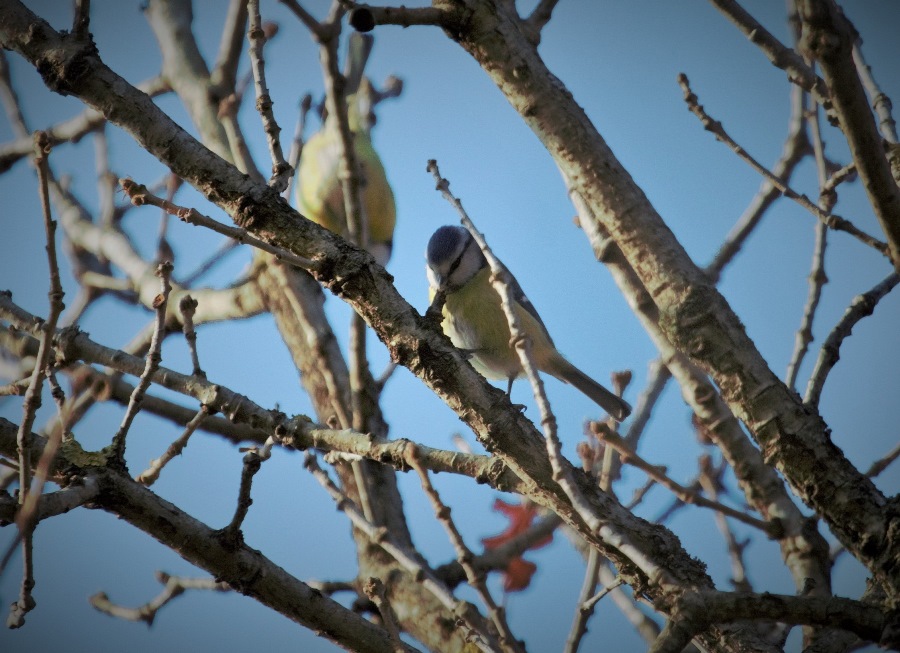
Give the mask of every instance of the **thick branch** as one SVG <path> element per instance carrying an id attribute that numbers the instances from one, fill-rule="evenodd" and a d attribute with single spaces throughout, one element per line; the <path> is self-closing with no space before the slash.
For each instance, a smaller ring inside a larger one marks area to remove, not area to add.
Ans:
<path id="1" fill-rule="evenodd" d="M 896 649 L 900 644 L 897 612 L 884 612 L 877 607 L 860 602 L 838 597 L 802 597 L 783 595 L 710 592 L 684 595 L 677 600 L 672 612 L 676 615 L 649 650 L 653 653 L 680 652 L 692 637 L 711 624 L 744 620 L 758 620 L 832 627 L 853 632 L 863 639 Z"/>

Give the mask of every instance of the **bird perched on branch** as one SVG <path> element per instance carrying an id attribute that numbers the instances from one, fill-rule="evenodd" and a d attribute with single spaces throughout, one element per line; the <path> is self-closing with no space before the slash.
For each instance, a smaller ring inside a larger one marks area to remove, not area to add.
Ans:
<path id="1" fill-rule="evenodd" d="M 455 226 L 442 226 L 431 237 L 426 250 L 426 270 L 429 281 L 431 301 L 439 290 L 445 294 L 442 325 L 444 331 L 456 347 L 469 354 L 471 363 L 477 372 L 490 379 L 508 379 L 508 393 L 514 379 L 524 374 L 519 358 L 511 342 L 511 332 L 498 294 L 490 282 L 491 270 L 483 253 L 468 230 Z M 508 271 L 515 310 L 521 327 L 531 340 L 533 359 L 538 369 L 576 387 L 618 421 L 624 420 L 631 412 L 630 405 L 574 366 L 558 352 L 541 318 L 513 276 Z"/>
<path id="2" fill-rule="evenodd" d="M 385 265 L 390 257 L 396 217 L 396 210 L 394 196 L 381 160 L 372 143 L 370 134 L 372 91 L 370 83 L 362 74 L 372 43 L 371 37 L 354 34 L 350 43 L 345 84 L 348 120 L 361 183 L 360 192 L 363 216 L 366 221 L 368 234 L 368 249 L 381 265 Z M 298 211 L 311 220 L 344 237 L 350 236 L 340 175 L 341 153 L 340 131 L 336 116 L 328 114 L 321 129 L 308 140 L 303 148 L 299 165 L 296 198 Z"/>

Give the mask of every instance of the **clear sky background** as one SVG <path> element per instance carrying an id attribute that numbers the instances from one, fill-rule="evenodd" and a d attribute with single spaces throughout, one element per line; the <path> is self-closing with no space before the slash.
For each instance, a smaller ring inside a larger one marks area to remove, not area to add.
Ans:
<path id="1" fill-rule="evenodd" d="M 378 28 L 368 71 L 377 84 L 393 73 L 406 82 L 402 98 L 381 105 L 374 137 L 396 194 L 399 218 L 390 270 L 401 293 L 423 312 L 428 302 L 422 255 L 429 236 L 439 225 L 457 222 L 456 214 L 435 190 L 425 162 L 434 157 L 477 225 L 538 307 L 561 352 L 604 383 L 612 370 L 631 369 L 636 377 L 626 397 L 634 404 L 656 351 L 572 220 L 574 213 L 555 165 L 542 146 L 476 63 L 437 28 Z M 780 155 L 790 113 L 787 78 L 707 2 L 562 0 L 543 34 L 541 53 L 552 71 L 565 83 L 696 263 L 706 265 L 760 185 L 760 177 L 708 133 L 686 109 L 675 75 L 685 72 L 707 110 L 760 161 L 771 166 Z M 0 650 L 144 651 L 333 651 L 336 647 L 241 595 L 190 592 L 160 613 L 152 629 L 97 614 L 86 598 L 101 589 L 122 605 L 138 606 L 160 591 L 152 572 L 205 575 L 142 533 L 102 512 L 81 510 L 42 523 L 36 532 L 36 608 L 21 631 L 0 630 Z M 815 219 L 789 200 L 780 200 L 726 272 L 719 286 L 775 372 L 784 376 L 806 297 Z M 822 396 L 822 413 L 847 456 L 863 470 L 895 445 L 900 414 L 900 297 L 895 290 L 853 331 Z M 347 522 L 291 453 L 279 450 L 256 477 L 245 539 L 300 579 L 349 579 L 356 571 Z M 289 357 L 269 316 L 202 328 L 199 343 L 201 362 L 211 380 L 246 394 L 256 402 L 291 414 L 311 412 Z M 0 179 L 0 286 L 33 313 L 46 315 L 47 276 L 35 175 L 22 161 Z M 569 631 L 584 565 L 561 533 L 551 546 L 525 556 L 539 565 L 531 589 L 508 597 L 510 625 L 534 652 L 560 650 Z M 239 483 L 241 453 L 212 436 L 198 434 L 153 489 L 214 528 L 230 520 Z M 279 22 L 282 31 L 266 48 L 268 81 L 285 143 L 293 130 L 300 95 L 323 93 L 317 50 L 303 26 L 277 2 L 263 1 L 263 18 Z M 802 392 L 821 342 L 857 293 L 867 291 L 890 272 L 888 261 L 844 234 L 832 232 L 826 258 L 827 284 L 814 327 L 815 341 L 798 378 Z M 103 61 L 135 85 L 159 72 L 160 55 L 137 1 L 94 0 L 91 27 Z M 447 449 L 456 432 L 478 444 L 453 413 L 409 372 L 399 369 L 383 395 L 392 435 Z M 685 483 L 692 478 L 701 452 L 677 387 L 670 383 L 641 444 L 642 455 Z M 854 0 L 845 9 L 864 38 L 863 51 L 885 93 L 900 104 L 900 17 L 893 2 Z M 504 529 L 504 519 L 490 510 L 497 492 L 444 474 L 435 481 L 471 545 Z M 706 561 L 718 587 L 729 588 L 729 560 L 710 513 L 684 509 L 669 523 L 689 552 Z M 7 54 L 32 129 L 48 127 L 81 111 L 79 102 L 47 92 L 34 70 L 16 55 Z M 413 476 L 398 477 L 416 544 L 435 566 L 453 558 L 453 552 Z M 105 346 L 122 346 L 151 319 L 147 312 L 104 300 L 87 314 L 81 326 Z M 573 456 L 585 420 L 598 417 L 595 405 L 572 388 L 550 380 L 548 386 L 567 455 Z M 594 617 L 583 650 L 644 651 L 645 646 L 607 599 Z M 50 159 L 57 173 L 71 174 L 75 191 L 87 206 L 96 207 L 92 139 L 54 149 Z M 179 428 L 141 413 L 129 438 L 129 466 L 139 472 L 180 433 Z M 145 184 L 160 180 L 166 169 L 115 128 L 110 129 L 112 170 Z M 759 538 L 745 552 L 756 590 L 794 592 L 776 545 Z M 188 274 L 221 243 L 219 236 L 173 221 L 169 228 L 176 255 L 176 278 Z M 227 2 L 196 2 L 194 29 L 207 60 L 214 58 Z M 74 432 L 87 449 L 107 444 L 122 414 L 119 405 L 100 405 Z M 859 183 L 841 187 L 837 212 L 872 234 L 880 233 Z M 154 251 L 158 210 L 132 211 L 124 224 L 149 259 Z M 783 2 L 747 1 L 743 5 L 783 42 L 790 42 Z M 260 169 L 269 170 L 269 157 L 252 98 L 244 105 L 240 120 Z M 845 554 L 835 567 L 835 593 L 856 598 L 865 589 L 862 568 Z M 49 0 L 25 3 L 61 30 L 71 26 L 70 2 Z M 240 249 L 203 282 L 226 285 L 244 270 L 250 254 Z M 165 342 L 163 365 L 189 372 L 189 358 L 181 337 Z M 651 520 L 670 504 L 671 496 L 657 487 L 637 513 Z M 791 185 L 800 192 L 817 197 L 814 165 L 806 162 Z M 14 601 L 19 581 L 18 563 L 0 579 L 0 605 Z M 826 127 L 827 154 L 843 165 L 850 159 L 839 133 Z M 189 189 L 177 199 L 225 222 L 228 218 Z M 343 339 L 350 311 L 333 297 L 327 307 Z M 183 127 L 195 131 L 173 95 L 158 101 Z M 630 469 L 620 487 L 625 501 L 646 479 Z M 896 465 L 876 480 L 887 494 L 900 490 Z M 370 355 L 376 375 L 387 363 L 386 351 L 373 337 Z M 20 400 L 1 399 L 0 414 L 17 422 L 21 416 Z M 526 384 L 518 383 L 512 397 L 538 416 Z M 70 303 L 77 287 L 67 269 L 63 284 Z M 322 17 L 329 3 L 311 0 L 304 5 Z M 7 121 L 0 120 L 0 142 L 13 137 Z M 14 531 L 0 530 L 3 548 Z"/>

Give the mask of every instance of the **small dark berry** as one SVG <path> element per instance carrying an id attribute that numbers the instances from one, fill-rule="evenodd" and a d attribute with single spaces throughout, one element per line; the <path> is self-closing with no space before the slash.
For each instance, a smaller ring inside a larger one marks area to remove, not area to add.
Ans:
<path id="1" fill-rule="evenodd" d="M 350 11 L 348 20 L 350 25 L 359 32 L 364 33 L 372 31 L 375 26 L 374 16 L 368 8 L 362 7 L 357 7 Z"/>

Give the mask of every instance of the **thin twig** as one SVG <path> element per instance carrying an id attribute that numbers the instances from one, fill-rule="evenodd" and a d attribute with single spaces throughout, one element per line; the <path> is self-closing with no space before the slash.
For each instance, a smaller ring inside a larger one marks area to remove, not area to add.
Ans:
<path id="1" fill-rule="evenodd" d="M 794 347 L 786 373 L 785 383 L 790 389 L 795 389 L 796 381 L 800 366 L 808 350 L 809 344 L 814 340 L 812 328 L 815 315 L 821 296 L 823 285 L 829 281 L 824 268 L 824 257 L 827 244 L 827 230 L 823 222 L 818 222 L 815 226 L 815 240 L 809 282 L 808 294 L 800 326 L 796 334 Z M 828 174 L 824 151 L 824 145 L 819 127 L 818 108 L 814 105 L 807 119 L 810 129 L 817 168 L 817 172 L 820 191 L 819 208 L 828 213 L 837 201 L 833 188 L 827 190 Z"/>
<path id="2" fill-rule="evenodd" d="M 606 562 L 597 549 L 590 548 L 583 582 L 577 605 L 577 609 L 565 646 L 565 653 L 576 653 L 587 630 L 587 624 L 593 614 L 595 606 L 599 599 L 592 601 L 591 597 L 595 594 L 600 568 Z M 622 459 L 612 447 L 601 445 L 600 440 L 593 439 L 602 448 L 603 457 L 599 483 L 601 489 L 606 492 L 613 493 L 612 484 L 620 478 Z M 631 372 L 613 374 L 613 384 L 616 394 L 622 396 L 631 379 Z M 615 422 L 611 416 L 607 421 L 608 428 L 615 429 Z M 640 435 L 638 431 L 635 435 L 635 444 Z M 644 408 L 649 412 L 649 406 Z"/>
<path id="3" fill-rule="evenodd" d="M 865 474 L 867 477 L 874 478 L 880 474 L 892 463 L 900 456 L 900 443 L 898 443 L 889 453 L 872 464 Z"/>
<path id="4" fill-rule="evenodd" d="M 641 437 L 649 421 L 655 406 L 672 375 L 665 363 L 660 358 L 650 362 L 646 386 L 639 396 L 627 431 L 624 438 L 630 447 L 636 450 Z"/>
<path id="5" fill-rule="evenodd" d="M 129 621 L 142 621 L 151 627 L 160 609 L 188 590 L 206 590 L 220 592 L 229 592 L 233 590 L 227 582 L 218 582 L 209 578 L 186 578 L 173 576 L 161 571 L 155 573 L 157 579 L 165 588 L 153 599 L 147 603 L 137 608 L 127 608 L 113 603 L 105 592 L 100 592 L 90 597 L 89 602 L 93 608 L 110 616 Z"/>
<path id="6" fill-rule="evenodd" d="M 265 178 L 257 167 L 238 121 L 238 113 L 243 97 L 242 91 L 237 91 L 223 98 L 218 105 L 217 117 L 222 127 L 229 151 L 236 167 L 242 172 L 250 176 L 255 182 L 266 183 Z"/>
<path id="7" fill-rule="evenodd" d="M 312 104 L 312 97 L 308 92 L 300 99 L 298 115 L 288 157 L 288 162 L 293 170 L 297 170 L 298 168 L 304 144 L 306 121 L 308 114 Z M 289 200 L 296 175 L 292 175 L 289 179 L 286 188 L 282 193 L 282 197 Z"/>
<path id="8" fill-rule="evenodd" d="M 871 67 L 866 62 L 862 53 L 859 40 L 853 45 L 853 58 L 857 71 L 869 98 L 871 104 L 879 118 L 879 127 L 882 137 L 889 143 L 898 144 L 898 137 L 896 123 L 892 115 L 893 104 L 890 98 L 884 92 L 874 78 Z"/>
<path id="9" fill-rule="evenodd" d="M 255 450 L 245 452 L 243 463 L 236 509 L 231 521 L 221 532 L 223 541 L 234 547 L 239 546 L 243 540 L 241 529 L 242 524 L 248 513 L 252 502 L 250 495 L 253 478 L 261 467 L 263 457 Z"/>
<path id="10" fill-rule="evenodd" d="M 220 98 L 235 92 L 237 71 L 243 46 L 244 31 L 247 23 L 248 12 L 246 0 L 230 0 L 228 10 L 223 28 L 215 64 L 209 76 L 211 87 Z"/>
<path id="11" fill-rule="evenodd" d="M 598 428 L 594 431 L 597 437 L 609 446 L 615 448 L 623 458 L 623 462 L 636 467 L 668 489 L 683 502 L 711 509 L 719 512 L 759 529 L 773 537 L 777 536 L 780 529 L 774 524 L 751 516 L 720 503 L 709 499 L 671 479 L 656 466 L 651 464 L 642 458 L 629 447 L 621 437 L 608 429 L 604 428 L 602 424 L 597 424 Z"/>
<path id="12" fill-rule="evenodd" d="M 41 400 L 43 382 L 52 347 L 52 340 L 58 319 L 64 309 L 63 296 L 55 244 L 56 222 L 52 219 L 49 195 L 49 168 L 48 157 L 51 146 L 46 132 L 38 131 L 34 134 L 34 161 L 38 176 L 40 200 L 45 230 L 47 259 L 49 268 L 49 306 L 48 319 L 41 327 L 41 335 L 38 353 L 23 403 L 23 416 L 17 435 L 17 447 L 19 470 L 19 494 L 18 499 L 20 507 L 17 523 L 23 549 L 23 575 L 19 597 L 11 606 L 7 624 L 11 628 L 21 627 L 24 623 L 25 615 L 35 607 L 32 591 L 35 583 L 34 579 L 32 538 L 37 501 L 28 497 L 33 492 L 40 496 L 46 477 L 46 472 L 59 444 L 58 439 L 48 445 L 51 451 L 42 455 L 34 487 L 31 478 L 32 467 L 29 442 L 31 431 Z"/>
<path id="13" fill-rule="evenodd" d="M 551 540 L 556 530 L 562 522 L 561 518 L 552 512 L 541 518 L 530 526 L 526 530 L 507 539 L 495 548 L 488 549 L 473 558 L 472 565 L 476 570 L 490 571 L 503 570 L 507 569 L 511 560 L 522 556 L 526 551 L 540 546 Z M 454 588 L 459 584 L 466 581 L 466 575 L 458 560 L 450 563 L 446 563 L 436 568 L 435 573 L 447 583 L 448 587 Z M 418 445 L 421 452 L 423 445 Z"/>
<path id="14" fill-rule="evenodd" d="M 764 178 L 756 194 L 746 208 L 705 270 L 710 279 L 717 282 L 726 266 L 730 263 L 759 224 L 767 211 L 783 193 L 768 178 Z M 775 177 L 788 183 L 798 165 L 811 151 L 804 118 L 804 90 L 794 85 L 791 89 L 791 113 L 787 135 L 780 158 L 771 170 Z"/>
<path id="15" fill-rule="evenodd" d="M 0 97 L 12 128 L 18 140 L 19 148 L 19 158 L 34 154 L 34 137 L 28 128 L 21 106 L 11 80 L 9 64 L 4 50 L 0 47 Z M 0 160 L 6 164 L 0 166 L 0 172 L 6 171 L 15 159 L 9 162 L 9 155 L 2 152 L 11 147 L 8 145 L 0 150 Z"/>
<path id="16" fill-rule="evenodd" d="M 827 109 L 831 106 L 830 96 L 824 81 L 816 75 L 796 51 L 786 46 L 757 21 L 735 0 L 710 0 L 713 5 L 745 34 L 750 41 L 759 47 L 772 64 L 786 72 L 790 81 L 810 93 L 816 101 Z"/>
<path id="17" fill-rule="evenodd" d="M 148 468 L 136 477 L 135 480 L 149 487 L 158 479 L 162 470 L 172 459 L 181 454 L 191 436 L 202 423 L 209 415 L 209 409 L 205 406 L 201 406 L 201 408 L 187 425 L 179 438 L 175 440 L 159 458 L 152 460 Z"/>
<path id="18" fill-rule="evenodd" d="M 160 220 L 157 241 L 157 248 L 155 260 L 160 261 L 169 261 L 175 264 L 175 254 L 167 238 L 169 223 L 169 214 L 165 208 L 161 208 Z M 171 172 L 166 178 L 165 189 L 166 187 L 166 203 L 170 204 L 173 202 L 178 189 L 182 185 L 182 180 Z"/>
<path id="19" fill-rule="evenodd" d="M 318 265 L 315 261 L 297 256 L 286 250 L 269 244 L 253 236 L 243 229 L 222 224 L 200 213 L 192 208 L 181 207 L 150 193 L 146 186 L 137 183 L 130 179 L 124 178 L 118 181 L 134 204 L 138 206 L 146 204 L 159 207 L 187 223 L 204 227 L 221 234 L 225 235 L 242 244 L 247 244 L 274 255 L 276 259 L 301 268 L 312 271 L 317 269 Z"/>
<path id="20" fill-rule="evenodd" d="M 718 139 L 725 143 L 742 159 L 761 175 L 770 181 L 782 194 L 796 202 L 832 229 L 846 232 L 885 256 L 890 258 L 890 252 L 887 243 L 879 240 L 857 228 L 852 222 L 835 214 L 823 211 L 804 195 L 798 193 L 756 161 L 749 153 L 726 133 L 721 123 L 712 119 L 699 103 L 697 97 L 690 88 L 687 77 L 682 73 L 678 75 L 678 81 L 684 92 L 684 98 L 690 111 L 696 115 L 706 130 L 714 134 Z"/>
<path id="21" fill-rule="evenodd" d="M 655 621 L 646 614 L 637 604 L 637 599 L 632 595 L 626 593 L 618 582 L 621 578 L 616 575 L 610 564 L 602 564 L 599 571 L 599 581 L 605 588 L 600 594 L 606 592 L 606 588 L 611 588 L 608 593 L 618 609 L 646 642 L 651 643 L 659 635 L 659 628 Z M 698 653 L 689 648 L 683 653 Z"/>
<path id="22" fill-rule="evenodd" d="M 400 636 L 400 629 L 398 625 L 397 618 L 387 597 L 386 590 L 383 582 L 378 577 L 370 577 L 363 586 L 363 590 L 365 594 L 377 607 L 382 619 L 382 623 L 395 645 L 395 652 L 402 653 L 405 649 Z"/>
<path id="23" fill-rule="evenodd" d="M 375 381 L 375 385 L 376 389 L 379 393 L 383 391 L 385 386 L 399 366 L 395 361 L 390 361 L 382 372 Z"/>
<path id="24" fill-rule="evenodd" d="M 604 586 L 604 588 L 591 597 L 586 603 L 586 607 L 593 609 L 597 603 L 614 590 L 626 583 L 625 579 L 621 577 L 617 576 L 614 581 Z"/>
<path id="25" fill-rule="evenodd" d="M 76 0 L 75 7 L 75 14 L 73 20 L 73 25 L 72 32 L 76 39 L 81 40 L 87 39 L 89 35 L 90 21 L 90 0 Z"/>
<path id="26" fill-rule="evenodd" d="M 829 373 L 840 358 L 840 348 L 845 338 L 851 335 L 852 329 L 861 319 L 872 314 L 879 301 L 893 289 L 900 281 L 900 273 L 893 272 L 870 290 L 855 297 L 841 318 L 826 338 L 823 343 L 812 374 L 809 380 L 804 397 L 804 402 L 814 407 L 818 406 L 822 390 Z"/>
<path id="27" fill-rule="evenodd" d="M 322 39 L 326 30 L 325 26 L 319 23 L 319 21 L 295 0 L 278 0 L 296 15 L 300 20 L 310 31 L 317 40 Z"/>
<path id="28" fill-rule="evenodd" d="M 117 183 L 117 177 L 110 171 L 109 156 L 109 146 L 106 134 L 106 123 L 101 123 L 93 133 L 93 139 L 95 158 L 95 167 L 97 180 L 98 208 L 97 223 L 105 228 L 113 228 L 117 215 L 116 199 Z"/>
<path id="29" fill-rule="evenodd" d="M 638 488 L 634 491 L 631 499 L 625 506 L 627 510 L 632 511 L 639 505 L 640 505 L 649 491 L 653 487 L 658 484 L 654 478 L 648 478 L 644 485 Z"/>
<path id="30" fill-rule="evenodd" d="M 596 601 L 590 602 L 591 598 L 595 593 L 602 556 L 596 548 L 590 548 L 584 578 L 577 604 L 577 608 L 574 619 L 567 638 L 564 650 L 565 653 L 576 653 L 587 630 L 587 623 L 593 613 Z"/>
<path id="31" fill-rule="evenodd" d="M 284 158 L 279 137 L 281 129 L 276 122 L 273 111 L 273 102 L 268 90 L 265 74 L 265 61 L 263 51 L 267 38 L 262 25 L 259 8 L 259 0 L 248 0 L 249 27 L 247 36 L 250 44 L 249 51 L 255 84 L 257 101 L 256 106 L 261 116 L 272 161 L 272 176 L 268 184 L 280 194 L 285 189 L 294 171 Z"/>
<path id="32" fill-rule="evenodd" d="M 386 527 L 378 527 L 367 520 L 359 509 L 337 486 L 318 464 L 314 455 L 307 451 L 305 455 L 304 465 L 335 501 L 338 507 L 350 520 L 354 527 L 363 532 L 373 542 L 378 544 L 387 552 L 405 569 L 420 579 L 421 584 L 437 598 L 443 606 L 457 616 L 473 642 L 482 650 L 488 652 L 493 650 L 490 644 L 491 638 L 477 626 L 476 621 L 480 621 L 480 616 L 471 604 L 457 600 L 446 586 L 425 563 L 421 557 L 394 541 Z"/>
<path id="33" fill-rule="evenodd" d="M 106 118 L 99 112 L 93 109 L 87 109 L 80 114 L 45 130 L 53 147 L 66 142 L 77 143 L 87 134 L 93 131 L 106 122 Z M 0 145 L 0 172 L 4 172 L 21 159 L 26 157 L 31 153 L 33 146 L 30 134 L 27 130 L 23 133 L 19 131 L 16 121 L 10 120 L 17 135 L 16 140 Z M 171 91 L 170 85 L 159 75 L 136 86 L 153 98 Z M 0 95 L 6 105 L 5 91 L 7 87 L 8 75 L 5 80 L 3 75 L 5 56 L 0 49 Z"/>
<path id="34" fill-rule="evenodd" d="M 509 627 L 503 606 L 497 604 L 487 587 L 485 574 L 474 567 L 472 563 L 474 555 L 467 545 L 452 519 L 450 508 L 444 504 L 432 483 L 427 470 L 422 466 L 415 443 L 407 447 L 409 466 L 418 474 L 423 488 L 431 503 L 437 517 L 444 527 L 454 548 L 459 562 L 466 573 L 469 585 L 474 589 L 486 606 L 491 620 L 500 634 L 499 644 L 503 651 L 523 653 L 524 649 L 516 639 Z"/>
<path id="35" fill-rule="evenodd" d="M 179 301 L 179 308 L 182 318 L 184 336 L 189 348 L 193 367 L 192 375 L 206 379 L 206 375 L 200 365 L 197 347 L 197 334 L 192 320 L 199 302 L 189 295 L 184 295 Z"/>
<path id="36" fill-rule="evenodd" d="M 235 250 L 241 243 L 229 237 L 222 241 L 215 251 L 193 271 L 182 278 L 180 284 L 184 287 L 191 287 L 204 275 L 210 271 L 214 266 L 224 261 L 227 254 Z"/>
<path id="37" fill-rule="evenodd" d="M 132 423 L 139 410 L 145 393 L 151 384 L 153 375 L 158 368 L 161 361 L 161 348 L 165 333 L 166 313 L 169 293 L 171 289 L 170 280 L 172 269 L 171 262 L 163 261 L 157 265 L 157 275 L 160 279 L 160 292 L 154 302 L 154 308 L 156 312 L 156 321 L 149 350 L 146 357 L 146 364 L 132 395 L 121 424 L 112 441 L 112 454 L 121 466 L 125 464 L 125 457 L 126 437 Z"/>
<path id="38" fill-rule="evenodd" d="M 48 368 L 47 377 L 52 389 L 52 395 L 58 408 L 57 414 L 58 428 L 50 429 L 50 436 L 35 467 L 35 472 L 30 489 L 18 515 L 17 522 L 23 528 L 33 528 L 37 522 L 38 503 L 42 495 L 45 484 L 50 474 L 51 465 L 62 442 L 66 435 L 64 415 L 65 396 L 54 375 Z"/>
<path id="39" fill-rule="evenodd" d="M 540 0 L 529 16 L 522 21 L 522 28 L 528 39 L 535 47 L 539 45 L 541 40 L 541 33 L 543 29 L 550 20 L 554 9 L 559 0 Z"/>
<path id="40" fill-rule="evenodd" d="M 890 257 L 896 270 L 900 272 L 900 189 L 885 153 L 884 143 L 853 57 L 853 46 L 859 39 L 858 33 L 837 4 L 820 0 L 803 0 L 797 4 L 804 27 L 800 47 L 816 60 L 830 92 L 835 116 L 845 139 L 871 208 L 888 243 Z"/>
<path id="41" fill-rule="evenodd" d="M 839 184 L 846 182 L 855 180 L 857 176 L 855 163 L 852 162 L 831 173 L 820 192 L 820 197 L 823 195 L 831 195 Z"/>
<path id="42" fill-rule="evenodd" d="M 749 592 L 754 591 L 747 577 L 743 556 L 744 550 L 749 541 L 738 542 L 725 516 L 720 511 L 715 511 L 714 516 L 718 529 L 725 540 L 731 561 L 732 573 L 731 581 L 735 590 Z M 719 489 L 721 485 L 719 475 L 712 465 L 712 459 L 707 455 L 701 456 L 699 481 L 705 493 L 715 502 L 719 502 Z"/>

